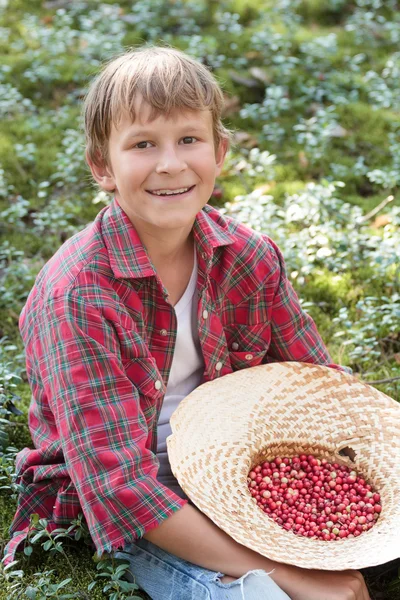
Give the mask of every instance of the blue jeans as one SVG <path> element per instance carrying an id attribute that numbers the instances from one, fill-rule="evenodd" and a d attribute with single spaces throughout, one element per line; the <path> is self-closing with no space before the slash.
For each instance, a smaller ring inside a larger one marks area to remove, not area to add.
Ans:
<path id="1" fill-rule="evenodd" d="M 154 600 L 290 600 L 289 596 L 281 589 L 265 571 L 261 570 L 250 571 L 238 579 L 229 583 L 223 583 L 219 580 L 225 575 L 206 569 L 179 558 L 142 538 L 126 546 L 123 551 L 114 552 L 114 557 L 130 563 L 130 569 L 127 576 L 130 582 L 134 582 Z"/>

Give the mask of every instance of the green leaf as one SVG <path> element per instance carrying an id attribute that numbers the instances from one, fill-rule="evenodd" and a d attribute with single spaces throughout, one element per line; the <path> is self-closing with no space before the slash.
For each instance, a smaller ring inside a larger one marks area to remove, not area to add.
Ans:
<path id="1" fill-rule="evenodd" d="M 36 598 L 36 589 L 31 586 L 28 586 L 25 591 L 25 594 L 29 600 L 35 600 Z"/>
<path id="2" fill-rule="evenodd" d="M 88 586 L 88 591 L 90 591 L 96 586 L 98 582 L 96 581 L 92 581 Z"/>
<path id="3" fill-rule="evenodd" d="M 30 556 L 31 555 L 33 551 L 33 547 L 31 546 L 26 546 L 24 549 L 24 553 L 26 556 Z"/>
<path id="4" fill-rule="evenodd" d="M 115 574 L 119 574 L 118 575 L 123 573 L 130 568 L 130 564 L 129 563 L 125 563 L 118 566 L 115 571 Z"/>
<path id="5" fill-rule="evenodd" d="M 98 563 L 100 563 L 102 561 L 102 557 L 100 557 L 97 551 L 92 555 L 92 558 L 93 562 Z"/>
<path id="6" fill-rule="evenodd" d="M 72 578 L 68 578 L 66 579 L 65 579 L 61 582 L 58 584 L 58 589 L 61 589 L 59 588 L 64 587 L 69 584 L 72 580 Z"/>
<path id="7" fill-rule="evenodd" d="M 53 544 L 52 540 L 49 540 L 45 542 L 42 546 L 45 551 L 49 550 L 52 546 Z"/>
<path id="8" fill-rule="evenodd" d="M 19 560 L 15 560 L 13 561 L 7 565 L 3 567 L 4 571 L 8 570 L 19 563 Z"/>
<path id="9" fill-rule="evenodd" d="M 32 524 L 36 526 L 39 522 L 40 517 L 39 514 L 35 513 L 34 513 L 30 515 L 30 520 Z"/>
<path id="10" fill-rule="evenodd" d="M 138 586 L 129 582 L 121 580 L 119 581 L 118 582 L 120 587 L 123 592 L 127 592 L 137 590 L 138 588 Z"/>
<path id="11" fill-rule="evenodd" d="M 60 534 L 64 533 L 64 534 L 66 533 L 66 529 L 62 528 L 59 528 L 54 530 L 50 533 L 55 534 Z M 61 536 L 56 536 L 59 537 Z"/>

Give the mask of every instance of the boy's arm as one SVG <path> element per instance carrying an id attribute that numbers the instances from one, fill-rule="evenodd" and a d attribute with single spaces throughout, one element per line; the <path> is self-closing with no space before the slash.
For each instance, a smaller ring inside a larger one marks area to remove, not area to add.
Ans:
<path id="1" fill-rule="evenodd" d="M 127 375 L 122 361 L 119 340 L 113 320 L 106 318 L 102 312 L 74 291 L 69 290 L 47 301 L 44 314 L 38 315 L 34 334 L 30 339 L 28 351 L 34 359 L 35 376 L 40 383 L 42 399 L 48 403 L 57 428 L 66 466 L 77 493 L 91 535 L 99 554 L 116 550 L 140 537 L 187 503 L 156 480 L 159 462 L 148 446 L 148 427 L 140 402 L 138 389 Z M 153 385 L 158 375 L 146 372 L 142 379 L 155 395 L 163 392 Z M 43 428 L 37 435 L 37 443 L 44 447 Z M 112 311 L 111 303 L 104 310 Z"/>
<path id="2" fill-rule="evenodd" d="M 277 258 L 278 268 L 273 275 L 275 279 L 275 292 L 272 303 L 271 330 L 271 340 L 268 355 L 279 361 L 297 361 L 323 365 L 352 374 L 352 369 L 334 364 L 312 318 L 302 309 L 297 295 L 287 276 L 284 258 L 278 246 L 269 238 L 268 241 L 275 251 Z"/>
<path id="3" fill-rule="evenodd" d="M 202 567 L 238 578 L 251 570 L 258 569 L 263 569 L 269 572 L 273 571 L 270 576 L 278 583 L 283 583 L 292 569 L 289 565 L 284 565 L 271 560 L 238 543 L 216 525 L 204 514 L 195 507 L 188 504 L 157 527 L 147 533 L 142 537 L 168 552 Z"/>
<path id="4" fill-rule="evenodd" d="M 167 519 L 158 527 L 145 534 L 145 538 L 170 553 L 205 568 L 237 579 L 252 570 L 260 569 L 266 571 L 276 584 L 294 600 L 320 600 L 324 598 L 332 600 L 342 600 L 347 597 L 356 600 L 368 600 L 369 596 L 362 575 L 355 570 L 337 571 L 326 571 L 305 569 L 273 561 L 238 543 L 218 527 L 205 515 L 191 505 L 187 505 Z"/>

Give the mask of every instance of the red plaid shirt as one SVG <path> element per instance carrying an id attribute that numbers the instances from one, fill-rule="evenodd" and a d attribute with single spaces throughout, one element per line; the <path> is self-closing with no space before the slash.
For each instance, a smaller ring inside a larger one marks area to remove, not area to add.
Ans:
<path id="1" fill-rule="evenodd" d="M 28 421 L 35 449 L 25 448 L 18 453 L 16 463 L 17 483 L 21 484 L 17 510 L 9 533 L 14 536 L 5 548 L 5 565 L 15 559 L 15 553 L 26 536 L 30 514 L 35 513 L 49 521 L 48 531 L 68 525 L 82 512 L 99 555 L 119 549 L 141 537 L 187 503 L 157 480 L 157 424 L 172 362 L 177 330 L 175 311 L 167 299 L 167 293 L 128 217 L 114 199 L 110 206 L 103 208 L 92 223 L 65 243 L 39 273 L 20 318 L 20 330 L 25 345 L 27 374 L 32 392 Z M 343 368 L 333 364 L 312 320 L 302 309 L 287 276 L 281 251 L 271 239 L 206 206 L 197 216 L 193 229 L 198 258 L 198 330 L 205 367 L 203 381 L 209 381 L 240 369 L 274 361 L 299 361 Z"/>

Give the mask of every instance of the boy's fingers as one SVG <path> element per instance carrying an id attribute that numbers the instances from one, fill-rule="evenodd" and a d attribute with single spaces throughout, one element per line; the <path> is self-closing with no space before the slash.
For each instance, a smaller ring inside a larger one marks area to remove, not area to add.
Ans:
<path id="1" fill-rule="evenodd" d="M 359 571 L 353 571 L 353 573 L 357 578 L 359 580 L 360 584 L 359 592 L 357 594 L 357 600 L 371 600 L 365 581 L 363 576 L 361 572 Z"/>
<path id="2" fill-rule="evenodd" d="M 371 600 L 366 584 L 364 582 L 362 590 L 363 594 L 361 600 Z"/>

